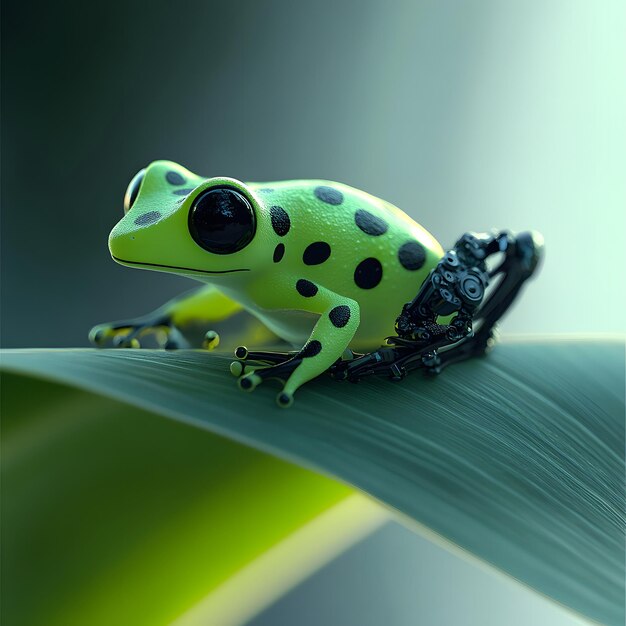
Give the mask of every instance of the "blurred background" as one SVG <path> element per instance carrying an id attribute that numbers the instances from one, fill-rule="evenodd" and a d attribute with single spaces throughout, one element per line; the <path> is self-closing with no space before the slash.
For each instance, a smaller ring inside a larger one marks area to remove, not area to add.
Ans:
<path id="1" fill-rule="evenodd" d="M 122 197 L 131 177 L 153 159 L 172 159 L 205 176 L 227 175 L 247 181 L 316 178 L 342 181 L 393 202 L 426 227 L 448 248 L 464 231 L 497 228 L 542 231 L 548 252 L 541 272 L 500 326 L 505 333 L 626 331 L 623 281 L 626 198 L 626 90 L 624 78 L 626 4 L 619 0 L 420 0 L 214 1 L 56 2 L 5 0 L 2 4 L 2 224 L 1 339 L 3 347 L 86 346 L 88 329 L 95 323 L 143 314 L 194 284 L 183 278 L 119 267 L 109 257 L 106 237 L 122 214 Z M 257 617 L 253 624 L 308 623 L 409 624 L 420 610 L 429 624 L 577 623 L 576 619 L 520 587 L 459 559 L 395 524 L 388 524 Z"/>
<path id="2" fill-rule="evenodd" d="M 624 57 L 625 4 L 619 0 L 558 0 L 490 1 L 428 0 L 291 2 L 286 0 L 212 2 L 156 0 L 124 3 L 26 2 L 3 1 L 2 38 L 2 346 L 85 346 L 88 329 L 95 323 L 144 313 L 192 285 L 186 279 L 123 268 L 110 261 L 107 234 L 122 214 L 122 198 L 129 179 L 152 159 L 171 159 L 207 176 L 226 175 L 245 180 L 328 178 L 361 188 L 401 206 L 449 248 L 464 231 L 497 228 L 541 230 L 548 252 L 543 270 L 501 325 L 503 332 L 625 331 L 623 286 L 626 179 L 623 171 L 626 152 Z"/>

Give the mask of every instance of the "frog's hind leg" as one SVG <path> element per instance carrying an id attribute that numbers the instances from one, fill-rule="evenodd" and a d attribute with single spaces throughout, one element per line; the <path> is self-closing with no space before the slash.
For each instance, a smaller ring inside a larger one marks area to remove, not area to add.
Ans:
<path id="1" fill-rule="evenodd" d="M 505 251 L 505 256 L 501 264 L 489 273 L 490 280 L 500 276 L 501 280 L 482 304 L 474 316 L 474 333 L 457 346 L 447 350 L 439 355 L 439 361 L 432 373 L 438 373 L 449 364 L 484 354 L 493 342 L 495 326 L 497 322 L 509 308 L 518 295 L 525 281 L 533 276 L 543 256 L 543 238 L 538 232 L 524 232 L 513 238 L 509 238 Z"/>
<path id="2" fill-rule="evenodd" d="M 468 233 L 464 235 L 431 272 L 413 301 L 406 304 L 396 322 L 397 337 L 389 338 L 391 345 L 349 362 L 337 363 L 330 371 L 336 379 L 356 381 L 365 376 L 375 374 L 401 380 L 410 370 L 422 368 L 435 374 L 448 364 L 485 353 L 492 339 L 494 326 L 517 296 L 524 282 L 534 274 L 543 253 L 543 241 L 540 234 L 528 232 L 514 237 L 505 231 L 497 235 Z M 485 262 L 487 257 L 498 252 L 504 253 L 504 261 L 492 271 L 488 271 Z M 502 279 L 483 303 L 486 289 L 491 280 L 501 275 Z M 449 324 L 438 324 L 438 318 L 456 314 Z M 474 332 L 474 323 L 479 328 Z"/>
<path id="3" fill-rule="evenodd" d="M 223 321 L 240 311 L 242 307 L 220 292 L 211 284 L 183 294 L 171 300 L 152 312 L 139 317 L 101 324 L 94 327 L 90 330 L 89 338 L 92 343 L 101 347 L 109 343 L 114 347 L 141 347 L 141 340 L 151 334 L 155 335 L 158 344 L 166 349 L 185 348 L 190 346 L 183 333 L 188 326 L 195 324 L 206 325 Z M 208 331 L 205 336 L 203 346 L 208 349 L 214 349 L 219 343 L 219 337 L 215 331 Z"/>

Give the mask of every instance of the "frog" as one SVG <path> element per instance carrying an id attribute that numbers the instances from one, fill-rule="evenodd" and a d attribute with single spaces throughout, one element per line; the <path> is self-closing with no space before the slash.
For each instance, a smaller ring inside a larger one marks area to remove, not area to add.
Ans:
<path id="1" fill-rule="evenodd" d="M 295 391 L 327 371 L 334 379 L 356 381 L 372 373 L 400 379 L 417 366 L 438 373 L 447 362 L 445 349 L 465 343 L 464 359 L 487 349 L 496 319 L 482 319 L 487 328 L 480 341 L 474 341 L 473 322 L 491 276 L 484 259 L 492 253 L 508 251 L 507 257 L 526 269 L 522 272 L 504 268 L 513 281 L 498 298 L 499 309 L 508 307 L 507 296 L 535 272 L 543 245 L 539 233 L 531 232 L 518 239 L 509 234 L 468 234 L 447 252 L 429 231 L 388 201 L 346 184 L 322 179 L 249 182 L 226 176 L 203 177 L 172 161 L 158 160 L 141 169 L 130 181 L 124 197 L 124 215 L 111 232 L 108 241 L 111 258 L 122 266 L 176 274 L 198 281 L 202 286 L 139 318 L 99 324 L 90 331 L 90 340 L 98 346 L 113 337 L 115 347 L 140 347 L 143 335 L 157 331 L 165 349 L 185 345 L 180 328 L 188 319 L 200 319 L 209 325 L 245 311 L 292 349 L 284 351 L 254 350 L 238 345 L 230 368 L 240 389 L 249 393 L 267 379 L 277 379 L 281 386 L 275 401 L 283 408 L 293 405 Z M 216 349 L 220 336 L 211 330 L 205 336 L 204 348 Z"/>

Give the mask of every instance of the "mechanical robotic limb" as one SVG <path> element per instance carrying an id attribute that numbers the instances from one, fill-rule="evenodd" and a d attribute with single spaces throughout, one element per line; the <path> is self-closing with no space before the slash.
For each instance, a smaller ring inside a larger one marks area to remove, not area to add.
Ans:
<path id="1" fill-rule="evenodd" d="M 514 237 L 505 231 L 498 234 L 466 233 L 458 240 L 453 249 L 447 252 L 422 285 L 416 297 L 404 306 L 396 322 L 397 336 L 387 338 L 387 345 L 371 353 L 357 356 L 351 360 L 338 361 L 329 370 L 335 379 L 356 382 L 365 376 L 378 375 L 401 381 L 413 369 L 423 369 L 432 374 L 437 374 L 448 364 L 484 354 L 492 341 L 495 324 L 515 299 L 523 283 L 534 274 L 543 252 L 543 241 L 539 233 L 525 232 Z M 488 271 L 485 260 L 496 253 L 503 253 L 503 260 L 495 269 Z M 456 314 L 446 325 L 437 323 L 438 318 Z M 499 281 L 485 299 L 487 286 L 495 280 Z"/>

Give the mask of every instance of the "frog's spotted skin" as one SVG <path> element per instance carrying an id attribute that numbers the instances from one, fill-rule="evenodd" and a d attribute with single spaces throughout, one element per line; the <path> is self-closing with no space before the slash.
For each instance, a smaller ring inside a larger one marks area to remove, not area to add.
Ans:
<path id="1" fill-rule="evenodd" d="M 366 352 L 378 348 L 387 336 L 394 334 L 394 322 L 403 305 L 414 297 L 426 276 L 444 253 L 432 235 L 391 204 L 344 184 L 318 180 L 302 180 L 265 183 L 245 183 L 229 178 L 202 178 L 172 162 L 158 161 L 148 166 L 137 186 L 127 192 L 127 213 L 109 236 L 112 256 L 121 264 L 183 274 L 215 286 L 211 292 L 234 301 L 264 322 L 272 331 L 300 350 L 278 400 L 281 405 L 289 405 L 296 389 L 331 366 L 349 348 Z M 233 253 L 216 253 L 202 247 L 197 237 L 219 238 L 203 220 L 197 225 L 192 215 L 200 199 L 216 188 L 228 199 L 244 198 L 255 218 L 245 236 L 250 240 Z M 239 382 L 242 389 L 251 390 L 264 378 L 262 371 L 246 372 Z M 206 319 L 218 314 L 207 294 Z M 179 300 L 172 315 L 179 315 L 185 309 L 185 300 Z"/>
<path id="2" fill-rule="evenodd" d="M 430 269 L 436 264 L 443 252 L 432 236 L 395 207 L 370 195 L 342 184 L 323 181 L 288 181 L 251 186 L 268 203 L 277 240 L 272 249 L 272 258 L 290 265 L 289 270 L 297 274 L 294 285 L 296 293 L 309 301 L 313 299 L 321 285 L 358 302 L 361 309 L 370 315 L 362 315 L 361 324 L 351 344 L 354 349 L 370 350 L 380 345 L 386 336 L 393 334 L 393 323 L 403 304 L 413 297 Z"/>
<path id="3" fill-rule="evenodd" d="M 285 247 L 283 243 L 278 243 L 276 246 L 274 250 L 273 256 L 273 260 L 276 264 L 277 263 L 281 261 L 284 255 L 285 251 Z"/>

